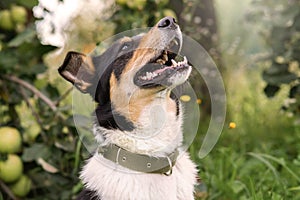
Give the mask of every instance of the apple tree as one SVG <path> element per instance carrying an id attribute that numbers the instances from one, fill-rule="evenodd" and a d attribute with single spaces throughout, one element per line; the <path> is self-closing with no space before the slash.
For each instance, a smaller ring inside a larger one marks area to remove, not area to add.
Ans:
<path id="1" fill-rule="evenodd" d="M 61 103 L 67 94 L 61 94 L 55 84 L 48 81 L 48 69 L 43 60 L 44 56 L 56 48 L 50 45 L 42 45 L 38 39 L 35 27 L 35 18 L 33 17 L 32 8 L 37 4 L 36 0 L 21 1 L 21 0 L 5 0 L 0 2 L 0 124 L 1 132 L 0 143 L 10 146 L 14 144 L 19 133 L 22 139 L 20 149 L 12 151 L 8 148 L 3 150 L 4 145 L 1 146 L 0 159 L 0 169 L 1 173 L 0 182 L 0 199 L 15 199 L 26 196 L 32 199 L 44 199 L 45 195 L 49 199 L 57 199 L 57 194 L 61 194 L 61 199 L 69 199 L 80 189 L 81 185 L 76 185 L 78 182 L 77 173 L 79 169 L 80 149 L 81 144 L 78 140 L 76 132 L 70 116 L 69 106 Z M 17 130 L 18 133 L 13 135 L 11 130 Z M 13 167 L 9 167 L 11 163 Z"/>

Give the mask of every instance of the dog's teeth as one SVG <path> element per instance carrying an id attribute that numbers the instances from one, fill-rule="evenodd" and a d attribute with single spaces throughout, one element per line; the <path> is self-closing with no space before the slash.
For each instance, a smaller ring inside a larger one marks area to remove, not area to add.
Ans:
<path id="1" fill-rule="evenodd" d="M 186 64 L 188 63 L 186 56 L 184 56 L 184 62 L 183 60 L 184 64 Z"/>
<path id="2" fill-rule="evenodd" d="M 140 76 L 140 79 L 145 80 L 148 78 L 144 76 Z"/>
<path id="3" fill-rule="evenodd" d="M 175 67 L 179 64 L 173 59 L 171 61 L 173 65 L 173 67 Z"/>
<path id="4" fill-rule="evenodd" d="M 148 72 L 146 72 L 146 77 L 148 80 L 151 79 L 151 74 Z"/>
<path id="5" fill-rule="evenodd" d="M 150 72 L 146 72 L 146 75 L 141 78 L 144 80 L 150 80 L 157 76 L 159 74 L 152 72 L 154 73 Z"/>
<path id="6" fill-rule="evenodd" d="M 176 41 L 174 38 L 173 42 L 174 40 L 175 45 L 178 45 L 177 39 Z"/>

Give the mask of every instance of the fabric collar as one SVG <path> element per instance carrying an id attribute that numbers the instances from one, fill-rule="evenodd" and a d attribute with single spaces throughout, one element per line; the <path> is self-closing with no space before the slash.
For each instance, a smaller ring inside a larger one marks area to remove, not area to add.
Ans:
<path id="1" fill-rule="evenodd" d="M 160 174 L 171 175 L 172 173 L 172 167 L 175 165 L 177 157 L 178 157 L 179 153 L 177 149 L 172 153 L 165 157 L 154 157 L 143 154 L 141 154 L 133 153 L 122 148 L 114 144 L 110 144 L 110 145 L 99 147 L 98 151 L 103 157 L 124 167 L 135 171 L 147 173 L 156 173 Z"/>

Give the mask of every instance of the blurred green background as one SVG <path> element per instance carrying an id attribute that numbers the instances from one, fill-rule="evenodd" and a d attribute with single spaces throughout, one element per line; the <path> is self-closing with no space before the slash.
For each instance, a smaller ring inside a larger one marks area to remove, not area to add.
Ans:
<path id="1" fill-rule="evenodd" d="M 191 78 L 192 85 L 197 92 L 202 117 L 197 137 L 190 148 L 191 157 L 198 164 L 200 180 L 195 195 L 197 199 L 259 199 L 300 199 L 300 88 L 299 84 L 300 38 L 300 2 L 296 0 L 246 0 L 242 1 L 224 0 L 132 0 L 101 1 L 67 0 L 40 1 L 36 0 L 1 0 L 0 5 L 0 155 L 0 199 L 73 199 L 83 186 L 77 177 L 83 162 L 89 155 L 79 140 L 72 117 L 72 101 L 70 93 L 72 87 L 60 78 L 57 71 L 67 51 L 73 50 L 88 53 L 101 41 L 115 34 L 129 29 L 153 26 L 163 16 L 175 16 L 185 34 L 195 39 L 204 47 L 214 60 L 222 74 L 227 94 L 227 118 L 221 137 L 211 153 L 203 159 L 198 158 L 198 152 L 209 122 L 210 112 L 210 99 L 207 89 L 202 81 Z M 9 132 L 16 137 L 22 136 L 22 144 L 15 144 L 18 139 L 5 137 Z M 17 145 L 17 149 L 9 150 L 5 149 L 6 144 Z M 8 161 L 12 162 L 12 166 L 20 166 L 7 172 Z M 8 155 L 16 155 L 17 160 L 12 161 Z M 18 173 L 18 177 L 10 179 Z"/>

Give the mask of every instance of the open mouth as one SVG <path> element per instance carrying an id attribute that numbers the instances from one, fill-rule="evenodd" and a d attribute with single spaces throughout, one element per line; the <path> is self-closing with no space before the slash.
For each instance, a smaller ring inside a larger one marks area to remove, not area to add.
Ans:
<path id="1" fill-rule="evenodd" d="M 153 87 L 158 86 L 168 86 L 172 85 L 171 77 L 174 77 L 174 75 L 183 73 L 189 70 L 190 67 L 186 58 L 178 55 L 181 47 L 180 41 L 175 38 L 170 43 L 166 49 L 161 51 L 161 54 L 157 57 L 153 59 L 139 70 L 136 74 L 134 78 L 134 82 L 137 86 L 145 88 Z"/>

